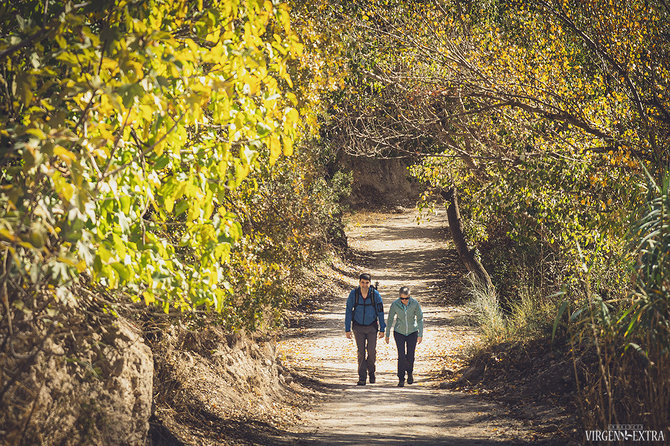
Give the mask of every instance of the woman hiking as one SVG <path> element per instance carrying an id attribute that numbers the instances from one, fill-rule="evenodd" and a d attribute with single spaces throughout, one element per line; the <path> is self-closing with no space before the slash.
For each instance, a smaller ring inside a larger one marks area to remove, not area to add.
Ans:
<path id="1" fill-rule="evenodd" d="M 407 372 L 407 383 L 410 384 L 414 383 L 413 369 L 416 345 L 421 343 L 423 334 L 423 315 L 421 307 L 417 300 L 410 297 L 410 291 L 408 287 L 404 286 L 399 289 L 399 298 L 391 304 L 388 314 L 388 321 L 386 325 L 385 341 L 388 345 L 391 327 L 393 327 L 395 340 L 398 352 L 398 375 L 399 381 L 398 386 L 403 388 L 405 381 L 405 375 Z M 394 326 L 394 317 L 396 321 Z"/>

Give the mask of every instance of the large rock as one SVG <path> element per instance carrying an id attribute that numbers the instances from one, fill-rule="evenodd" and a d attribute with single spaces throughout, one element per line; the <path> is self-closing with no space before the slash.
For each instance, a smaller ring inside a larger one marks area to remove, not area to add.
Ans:
<path id="1" fill-rule="evenodd" d="M 103 380 L 104 384 L 100 390 L 99 406 L 102 414 L 102 422 L 100 426 L 103 444 L 116 444 L 143 445 L 148 431 L 148 421 L 151 414 L 153 378 L 153 358 L 151 350 L 142 340 L 138 333 L 126 323 L 120 321 L 118 334 L 113 345 L 106 349 L 106 360 L 102 362 L 103 366 Z"/>
<path id="2" fill-rule="evenodd" d="M 38 347 L 39 353 L 33 357 L 0 352 L 0 362 L 5 374 L 2 384 L 9 383 L 8 391 L 3 394 L 0 402 L 5 414 L 0 420 L 0 436 L 6 444 L 77 445 L 144 445 L 149 426 L 148 421 L 151 414 L 153 374 L 153 359 L 151 351 L 131 324 L 122 319 L 104 318 L 104 324 L 98 320 L 69 328 L 70 336 L 47 336 L 39 339 L 39 330 L 31 333 L 34 343 L 22 343 L 28 352 Z M 20 373 L 14 384 L 4 379 L 14 373 Z"/>

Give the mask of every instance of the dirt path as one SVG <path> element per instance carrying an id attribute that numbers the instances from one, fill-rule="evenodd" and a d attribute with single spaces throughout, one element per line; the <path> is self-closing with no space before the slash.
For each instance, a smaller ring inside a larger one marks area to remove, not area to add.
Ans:
<path id="1" fill-rule="evenodd" d="M 424 342 L 416 348 L 415 384 L 401 388 L 397 387 L 395 346 L 392 338 L 390 344 L 378 343 L 377 370 L 377 383 L 357 387 L 356 354 L 354 341 L 345 338 L 343 325 L 345 301 L 349 291 L 357 284 L 358 269 L 351 267 L 336 268 L 340 287 L 335 296 L 320 305 L 309 319 L 291 331 L 280 347 L 287 363 L 307 376 L 322 383 L 326 390 L 324 400 L 303 416 L 305 423 L 297 444 L 352 445 L 436 445 L 440 444 L 463 445 L 527 444 L 528 434 L 519 423 L 507 417 L 503 409 L 477 396 L 440 389 L 437 374 L 444 369 L 454 369 L 462 358 L 462 350 L 478 336 L 476 329 L 466 324 L 465 314 L 460 307 L 440 304 L 438 298 L 446 293 L 455 292 L 454 279 L 444 281 L 458 268 L 454 254 L 447 244 L 445 235 L 446 215 L 439 215 L 417 226 L 416 212 L 410 211 L 400 214 L 374 214 L 358 215 L 349 223 L 347 231 L 350 245 L 360 258 L 358 263 L 373 275 L 373 282 L 378 281 L 386 312 L 401 285 L 410 286 L 413 295 L 422 305 L 425 317 Z"/>

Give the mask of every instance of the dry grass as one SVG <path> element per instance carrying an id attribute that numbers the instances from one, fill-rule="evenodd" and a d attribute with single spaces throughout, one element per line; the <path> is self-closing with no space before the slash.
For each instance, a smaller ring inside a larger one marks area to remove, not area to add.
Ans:
<path id="1" fill-rule="evenodd" d="M 503 312 L 496 294 L 485 289 L 468 274 L 467 279 L 467 286 L 469 297 L 468 307 L 475 321 L 480 327 L 484 335 L 484 340 L 489 343 L 512 342 L 523 342 L 529 339 L 534 339 L 551 336 L 552 326 L 556 313 L 556 303 L 540 295 L 538 291 L 531 288 L 522 288 L 516 302 L 512 304 L 508 315 Z"/>

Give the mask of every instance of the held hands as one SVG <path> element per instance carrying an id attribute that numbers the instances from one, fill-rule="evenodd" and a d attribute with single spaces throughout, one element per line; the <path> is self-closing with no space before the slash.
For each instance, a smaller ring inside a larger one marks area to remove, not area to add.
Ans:
<path id="1" fill-rule="evenodd" d="M 422 340 L 422 337 L 418 336 L 420 337 L 417 337 L 417 344 L 421 344 Z"/>
<path id="2" fill-rule="evenodd" d="M 386 337 L 385 340 L 386 343 L 389 344 L 389 337 Z"/>
<path id="3" fill-rule="evenodd" d="M 351 339 L 352 337 L 351 332 L 345 332 L 345 335 L 347 339 Z"/>
<path id="4" fill-rule="evenodd" d="M 378 334 L 378 338 L 381 339 L 384 337 L 384 332 L 380 331 Z"/>

